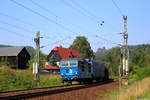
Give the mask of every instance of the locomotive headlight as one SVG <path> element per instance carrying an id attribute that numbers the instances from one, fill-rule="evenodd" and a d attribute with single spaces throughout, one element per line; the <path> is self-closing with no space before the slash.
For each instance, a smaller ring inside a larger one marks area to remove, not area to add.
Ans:
<path id="1" fill-rule="evenodd" d="M 75 76 L 76 75 L 79 73 L 75 72 Z"/>

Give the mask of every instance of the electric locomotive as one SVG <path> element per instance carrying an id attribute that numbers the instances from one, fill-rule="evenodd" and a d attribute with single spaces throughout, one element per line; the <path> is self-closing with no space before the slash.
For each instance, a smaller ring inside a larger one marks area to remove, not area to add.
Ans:
<path id="1" fill-rule="evenodd" d="M 108 71 L 104 66 L 103 64 L 100 64 L 90 59 L 76 58 L 71 58 L 67 59 L 62 59 L 60 62 L 60 66 L 59 64 L 60 69 L 60 73 L 62 78 L 62 82 L 65 83 L 66 83 L 72 84 L 72 82 L 77 82 L 81 83 L 89 81 L 97 80 L 101 81 L 109 79 L 108 78 Z"/>

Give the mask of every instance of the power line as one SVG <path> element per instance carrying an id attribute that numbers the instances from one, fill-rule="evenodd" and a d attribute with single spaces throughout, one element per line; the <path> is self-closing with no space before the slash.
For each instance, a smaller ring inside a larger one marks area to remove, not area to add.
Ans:
<path id="1" fill-rule="evenodd" d="M 117 35 L 123 34 L 121 32 L 119 33 L 113 33 L 107 34 L 109 33 L 105 34 L 100 34 L 104 36 L 114 35 L 112 36 Z"/>
<path id="2" fill-rule="evenodd" d="M 77 34 L 77 33 L 73 31 L 67 27 L 62 24 L 58 23 L 51 19 L 46 16 L 45 16 L 38 12 L 33 10 L 34 9 L 29 8 L 22 4 L 14 0 L 9 0 L 12 2 L 18 5 L 19 6 L 20 6 L 29 11 L 39 16 L 52 23 L 57 25 L 63 29 L 67 30 L 69 32 Z"/>
<path id="3" fill-rule="evenodd" d="M 2 27 L 0 27 L 0 29 L 6 31 L 10 33 L 12 33 L 25 39 L 29 39 L 29 38 L 33 39 L 33 38 L 29 36 L 25 36 L 24 34 L 21 34 L 7 29 Z M 28 37 L 26 38 L 24 37 Z"/>
<path id="4" fill-rule="evenodd" d="M 8 18 L 22 23 L 28 25 L 32 26 L 33 28 L 33 26 L 36 27 L 38 27 L 36 25 L 29 23 L 26 22 L 21 20 L 22 19 L 17 18 L 13 16 L 7 15 L 9 14 L 5 14 L 0 12 L 0 15 Z"/>
<path id="5" fill-rule="evenodd" d="M 32 0 L 29 0 L 30 2 L 42 9 L 48 12 L 55 17 L 58 17 L 54 12 L 42 6 L 36 2 Z"/>
<path id="6" fill-rule="evenodd" d="M 86 13 L 84 12 L 86 11 L 81 10 L 78 8 L 77 8 L 70 3 L 69 3 L 64 0 L 62 0 L 64 4 L 77 11 L 78 13 L 82 14 L 82 15 L 87 17 L 91 20 L 97 23 L 98 23 L 97 18 L 95 21 L 95 17 L 93 20 L 93 17 L 90 17 L 92 16 Z"/>
<path id="7" fill-rule="evenodd" d="M 56 17 L 56 23 L 58 20 L 57 19 L 63 20 L 69 24 L 75 26 L 77 28 L 84 29 L 82 27 L 73 23 L 72 23 L 69 21 L 59 16 L 52 11 L 42 6 L 38 3 L 32 0 L 29 0 L 30 2 L 42 9 L 49 13 L 55 17 Z"/>
<path id="8" fill-rule="evenodd" d="M 120 46 L 122 46 L 122 44 L 117 43 L 113 41 L 109 40 L 97 35 L 94 36 L 97 38 L 99 38 L 109 43 L 114 44 Z"/>
<path id="9" fill-rule="evenodd" d="M 90 16 L 92 17 L 99 22 L 100 20 L 102 24 L 103 22 L 104 24 L 104 21 L 99 19 L 99 18 L 89 11 L 87 10 L 79 4 L 73 0 L 70 0 L 70 2 L 71 2 L 75 5 L 77 6 L 85 12 Z"/>
<path id="10" fill-rule="evenodd" d="M 15 21 L 21 22 L 23 24 L 29 25 L 33 27 L 33 26 L 36 27 L 38 27 L 36 25 L 29 23 L 26 22 L 21 20 L 21 19 L 18 18 L 7 14 L 3 13 L 0 12 L 0 15 L 6 17 Z M 10 24 L 5 22 L 2 22 L 2 24 L 6 24 L 13 27 L 18 28 L 19 28 L 21 27 L 19 27 L 15 25 Z M 49 39 L 50 37 L 48 36 L 44 36 L 44 38 Z M 55 38 L 53 37 L 51 37 L 51 38 Z M 25 28 L 24 30 L 26 30 Z M 22 29 L 22 26 L 21 28 Z M 57 32 L 57 34 L 58 34 L 58 33 Z"/>
<path id="11" fill-rule="evenodd" d="M 3 24 L 11 26 L 15 28 L 23 30 L 28 32 L 35 33 L 33 31 L 26 29 L 22 27 L 11 24 L 3 21 L 0 21 L 1 24 Z"/>
<path id="12" fill-rule="evenodd" d="M 63 41 L 71 38 L 70 35 L 69 37 L 65 37 L 64 39 L 56 41 L 52 43 L 50 43 L 46 45 L 41 47 L 42 48 L 44 48 L 50 45 L 55 44 L 56 44 Z"/>
<path id="13" fill-rule="evenodd" d="M 72 0 L 68 0 L 71 2 L 72 2 L 72 4 L 67 2 L 68 1 L 62 0 L 64 4 L 65 4 L 71 8 L 75 10 L 79 13 L 82 14 L 82 15 L 87 17 L 94 22 L 95 22 L 101 26 L 103 26 L 104 23 L 107 24 L 112 27 L 113 30 L 114 28 L 117 29 L 116 27 L 115 27 L 111 24 L 107 22 L 102 20 L 98 17 L 96 16 L 92 13 L 86 9 L 76 2 Z M 72 5 L 73 3 L 74 5 L 75 6 Z M 78 7 L 75 7 L 76 6 Z"/>
<path id="14" fill-rule="evenodd" d="M 114 0 L 111 0 L 114 5 L 117 9 L 119 13 L 123 16 L 125 15 L 123 13 L 117 4 Z"/>
<path id="15" fill-rule="evenodd" d="M 22 21 L 22 20 L 18 18 L 4 13 L 0 12 L 0 15 L 6 17 L 15 21 L 21 22 L 21 23 L 32 26 L 36 27 L 38 27 L 33 24 L 29 23 L 28 23 L 24 21 Z M 21 27 L 7 23 L 2 21 L 1 23 L 0 21 L 0 23 L 9 25 L 10 26 L 17 28 L 22 29 L 26 31 L 26 29 L 25 29 L 22 27 Z M 48 39 L 52 38 L 51 39 L 55 37 L 44 36 L 42 35 L 44 38 Z M 58 32 L 57 34 L 59 34 Z"/>

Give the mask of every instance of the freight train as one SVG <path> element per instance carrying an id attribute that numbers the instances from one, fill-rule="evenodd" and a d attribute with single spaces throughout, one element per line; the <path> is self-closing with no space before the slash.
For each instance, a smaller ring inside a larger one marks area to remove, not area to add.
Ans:
<path id="1" fill-rule="evenodd" d="M 100 64 L 90 59 L 76 58 L 70 58 L 68 59 L 63 59 L 61 60 L 59 65 L 60 67 L 60 74 L 62 78 L 62 82 L 65 83 L 72 84 L 74 82 L 84 83 L 85 82 L 92 82 L 93 80 L 100 81 L 108 80 L 109 76 L 109 74 L 107 68 L 105 68 L 103 64 Z"/>

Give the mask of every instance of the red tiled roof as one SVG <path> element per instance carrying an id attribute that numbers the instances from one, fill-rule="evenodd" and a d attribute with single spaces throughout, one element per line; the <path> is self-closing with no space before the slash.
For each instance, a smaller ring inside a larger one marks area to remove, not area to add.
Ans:
<path id="1" fill-rule="evenodd" d="M 56 66 L 48 65 L 44 68 L 42 69 L 49 70 L 58 70 L 60 69 Z"/>
<path id="2" fill-rule="evenodd" d="M 80 53 L 76 50 L 72 49 L 65 48 L 59 47 L 55 47 L 55 49 L 54 47 L 52 51 L 58 51 L 58 52 L 60 55 L 62 59 L 70 58 L 68 57 L 70 56 L 81 57 Z"/>

